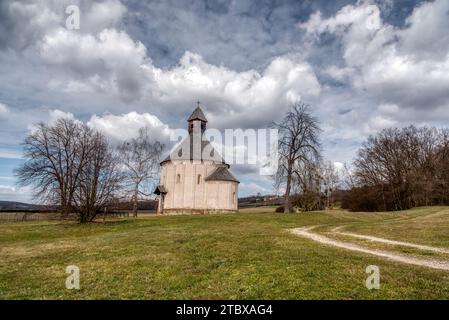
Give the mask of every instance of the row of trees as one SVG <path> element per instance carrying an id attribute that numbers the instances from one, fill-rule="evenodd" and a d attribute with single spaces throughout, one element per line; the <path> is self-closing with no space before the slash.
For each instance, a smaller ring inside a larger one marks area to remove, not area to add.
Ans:
<path id="1" fill-rule="evenodd" d="M 142 128 L 137 136 L 117 147 L 111 146 L 104 135 L 80 122 L 69 119 L 59 119 L 54 125 L 38 124 L 25 140 L 24 147 L 26 162 L 16 170 L 16 174 L 21 185 L 33 185 L 36 191 L 35 196 L 48 203 L 59 204 L 63 217 L 75 212 L 80 223 L 90 222 L 110 204 L 119 199 L 132 199 L 133 211 L 136 217 L 139 198 L 149 196 L 142 186 L 149 181 L 157 181 L 159 161 L 164 146 L 157 142 L 152 142 L 147 128 Z M 377 211 L 400 210 L 422 205 L 449 204 L 449 130 L 443 129 L 410 126 L 402 129 L 394 128 L 384 130 L 375 136 L 371 136 L 362 146 L 351 170 L 344 170 L 347 191 L 342 199 L 342 207 L 356 211 Z M 323 209 L 332 206 L 335 192 L 342 188 L 339 173 L 332 163 L 322 161 L 319 137 L 320 131 L 317 119 L 313 117 L 307 105 L 299 103 L 291 107 L 281 122 L 273 124 L 279 131 L 279 166 L 275 179 L 277 188 L 285 190 L 283 212 L 292 212 L 296 207 L 306 211 Z"/>
<path id="2" fill-rule="evenodd" d="M 80 223 L 90 222 L 116 200 L 131 194 L 134 205 L 134 214 L 137 215 L 137 205 L 138 197 L 143 193 L 141 189 L 142 183 L 156 177 L 158 166 L 158 161 L 164 146 L 157 142 L 151 144 L 147 129 L 140 129 L 138 137 L 125 142 L 117 148 L 112 147 L 103 134 L 80 122 L 70 119 L 59 119 L 53 125 L 38 124 L 26 138 L 24 144 L 24 157 L 28 160 L 16 170 L 16 175 L 21 186 L 33 185 L 36 197 L 45 202 L 59 205 L 62 217 L 75 213 Z"/>
<path id="3" fill-rule="evenodd" d="M 417 206 L 425 206 L 441 204 L 449 204 L 449 131 L 445 129 L 409 126 L 405 128 L 394 128 L 386 129 L 374 136 L 369 137 L 358 152 L 351 175 L 352 186 L 343 199 L 342 206 L 355 211 L 377 211 L 402 210 Z"/>
<path id="4" fill-rule="evenodd" d="M 300 102 L 291 108 L 281 122 L 273 124 L 279 131 L 279 166 L 275 181 L 278 188 L 284 190 L 284 206 L 280 209 L 284 212 L 292 212 L 294 207 L 307 211 L 323 209 L 332 206 L 336 192 L 342 203 L 342 207 L 355 211 L 380 211 L 403 210 L 418 206 L 449 205 L 449 130 L 432 127 L 420 127 L 390 128 L 370 137 L 361 147 L 351 168 L 345 167 L 338 170 L 329 162 L 323 164 L 319 139 L 320 130 L 317 119 L 313 117 L 308 107 Z"/>

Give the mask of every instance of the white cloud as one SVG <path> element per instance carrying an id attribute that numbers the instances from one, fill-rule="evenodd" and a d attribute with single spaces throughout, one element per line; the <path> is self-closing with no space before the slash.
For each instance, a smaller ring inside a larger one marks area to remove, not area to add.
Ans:
<path id="1" fill-rule="evenodd" d="M 169 69 L 156 68 L 147 56 L 146 49 L 142 43 L 133 41 L 125 32 L 112 29 L 105 29 L 95 36 L 88 34 L 77 34 L 61 28 L 54 32 L 46 35 L 39 45 L 39 53 L 44 62 L 51 65 L 65 66 L 75 74 L 76 79 L 69 79 L 65 82 L 52 81 L 52 87 L 61 89 L 73 94 L 94 91 L 115 95 L 129 101 L 137 101 L 141 100 L 160 105 L 178 105 L 197 98 L 210 105 L 209 114 L 216 124 L 229 125 L 241 119 L 251 119 L 256 123 L 276 115 L 290 104 L 305 97 L 316 96 L 321 92 L 321 87 L 311 66 L 303 61 L 296 61 L 287 57 L 276 57 L 262 73 L 252 70 L 238 72 L 224 67 L 207 64 L 200 55 L 188 52 L 181 57 L 179 64 Z M 193 107 L 185 105 L 185 109 L 177 110 L 186 112 Z M 227 117 L 223 117 L 223 109 L 226 109 Z"/>
<path id="2" fill-rule="evenodd" d="M 447 60 L 449 45 L 449 18 L 448 20 L 449 5 L 448 1 L 442 0 L 435 1 L 424 3 L 414 10 L 413 12 L 406 20 L 407 27 L 401 33 L 402 46 L 405 53 L 413 52 L 413 54 L 421 59 L 425 58 Z"/>
<path id="3" fill-rule="evenodd" d="M 4 104 L 0 103 L 0 121 L 3 118 L 5 118 L 9 112 L 9 111 L 8 107 Z"/>
<path id="4" fill-rule="evenodd" d="M 333 16 L 323 19 L 319 13 L 314 14 L 307 22 L 298 26 L 308 32 L 310 41 L 315 41 L 321 34 L 326 32 L 334 35 L 341 40 L 344 65 L 328 66 L 325 72 L 340 81 L 348 80 L 354 88 L 374 99 L 380 104 L 396 105 L 402 112 L 396 112 L 397 117 L 402 113 L 415 113 L 421 117 L 419 110 L 428 110 L 425 119 L 416 117 L 416 121 L 427 120 L 438 121 L 442 115 L 438 112 L 430 112 L 442 108 L 449 108 L 449 36 L 447 32 L 449 25 L 447 14 L 449 10 L 449 1 L 438 0 L 417 6 L 408 18 L 404 28 L 399 28 L 382 21 L 380 8 L 371 1 L 360 1 L 355 5 L 345 6 Z M 389 119 L 376 113 L 367 126 L 373 129 L 396 124 L 394 119 Z M 444 118 L 449 119 L 449 114 Z"/>
<path id="5" fill-rule="evenodd" d="M 25 187 L 21 188 L 10 185 L 0 185 L 0 199 L 4 201 L 16 201 L 29 203 L 33 202 L 32 199 L 32 191 L 31 187 Z"/>
<path id="6" fill-rule="evenodd" d="M 70 5 L 77 5 L 80 9 L 80 29 L 76 32 L 87 34 L 93 32 L 99 32 L 104 29 L 118 25 L 127 11 L 125 6 L 118 0 L 89 1 L 83 0 L 60 0 L 56 1 L 38 0 L 30 1 L 8 0 L 3 0 L 0 9 L 4 10 L 7 14 L 2 16 L 3 22 L 9 27 L 6 31 L 0 30 L 0 49 L 3 47 L 9 47 L 20 50 L 28 47 L 38 41 L 48 33 L 65 25 L 66 18 L 65 9 Z"/>
<path id="7" fill-rule="evenodd" d="M 377 30 L 381 27 L 380 11 L 377 5 L 371 5 L 368 1 L 364 1 L 355 6 L 349 5 L 344 7 L 334 16 L 327 19 L 323 19 L 320 10 L 313 14 L 312 14 L 307 22 L 299 24 L 298 26 L 306 30 L 310 34 L 318 35 L 325 32 L 335 33 L 339 33 L 343 34 L 347 32 L 347 27 L 354 24 L 365 30 Z"/>
<path id="8" fill-rule="evenodd" d="M 366 134 L 373 134 L 377 133 L 382 130 L 387 128 L 397 126 L 398 122 L 390 118 L 385 117 L 381 115 L 377 115 L 369 119 L 369 121 L 365 123 L 364 128 Z"/>
<path id="9" fill-rule="evenodd" d="M 8 106 L 4 104 L 0 103 L 0 157 L 7 158 L 21 158 L 20 153 L 16 152 L 19 148 L 18 145 L 22 140 L 22 136 L 31 128 L 33 124 L 43 121 L 48 121 L 50 115 L 45 107 L 37 108 L 32 112 L 25 110 Z"/>
<path id="10" fill-rule="evenodd" d="M 35 3 L 22 1 L 6 1 L 0 5 L 2 5 L 2 9 L 8 12 L 8 15 L 2 17 L 4 23 L 10 27 L 6 30 L 0 30 L 0 48 L 4 47 L 23 48 L 29 45 L 35 37 L 40 37 L 48 30 L 57 26 L 62 21 L 62 16 L 58 14 L 43 1 L 39 1 Z"/>
<path id="11" fill-rule="evenodd" d="M 252 70 L 237 72 L 221 66 L 215 66 L 207 63 L 197 54 L 186 52 L 176 67 L 166 70 L 151 67 L 154 81 L 147 92 L 151 92 L 154 99 L 160 103 L 177 104 L 190 100 L 194 97 L 199 97 L 206 104 L 209 120 L 215 124 L 223 127 L 227 126 L 231 128 L 241 125 L 248 126 L 252 123 L 265 121 L 274 118 L 291 103 L 305 97 L 316 96 L 321 92 L 321 87 L 311 66 L 302 61 L 295 61 L 285 57 L 279 57 L 273 60 L 262 73 Z M 190 110 L 192 106 L 186 105 L 186 111 Z"/>
<path id="12" fill-rule="evenodd" d="M 49 124 L 53 124 L 59 119 L 64 119 L 75 120 L 75 116 L 72 114 L 74 113 L 66 112 L 56 109 L 52 109 L 54 110 L 49 110 L 49 117 L 47 121 Z"/>
<path id="13" fill-rule="evenodd" d="M 38 49 L 42 58 L 46 63 L 63 65 L 88 73 L 102 69 L 107 70 L 116 67 L 122 67 L 132 65 L 141 65 L 146 55 L 146 49 L 142 43 L 133 41 L 126 32 L 113 29 L 105 29 L 96 35 L 75 33 L 64 28 L 59 28 L 52 32 L 47 34 L 39 44 Z"/>
<path id="14" fill-rule="evenodd" d="M 80 109 L 87 109 L 86 101 L 104 101 L 108 99 L 138 105 L 141 112 L 145 105 L 159 106 L 151 112 L 160 117 L 168 117 L 171 113 L 183 114 L 191 111 L 194 102 L 199 98 L 206 108 L 211 122 L 220 127 L 250 127 L 265 126 L 273 119 L 277 119 L 293 101 L 319 96 L 321 90 L 321 86 L 311 65 L 295 55 L 282 55 L 272 58 L 265 69 L 261 71 L 249 68 L 244 72 L 206 62 L 201 55 L 187 51 L 180 59 L 178 64 L 170 68 L 160 68 L 154 65 L 147 53 L 146 47 L 139 41 L 134 40 L 125 30 L 118 30 L 128 9 L 118 0 L 107 1 L 89 3 L 81 2 L 81 30 L 65 30 L 63 22 L 63 9 L 65 4 L 42 3 L 49 16 L 56 17 L 40 27 L 36 26 L 36 32 L 29 42 L 23 57 L 49 71 L 30 84 L 34 88 L 40 85 L 46 90 L 70 97 L 81 101 Z M 120 106 L 108 106 L 108 112 L 117 112 Z M 97 110 L 91 112 L 104 112 L 104 105 L 100 105 Z M 39 8 L 29 7 L 30 12 Z"/>
<path id="15" fill-rule="evenodd" d="M 165 143 L 169 140 L 170 134 L 170 130 L 168 126 L 162 122 L 155 116 L 148 113 L 141 114 L 134 112 L 120 115 L 110 115 L 112 114 L 101 116 L 93 115 L 87 123 L 87 125 L 102 132 L 114 142 L 120 142 L 130 138 L 137 137 L 139 129 L 145 127 L 149 128 L 150 137 L 157 141 Z"/>
<path id="16" fill-rule="evenodd" d="M 95 129 L 101 132 L 114 143 L 119 143 L 123 141 L 137 136 L 140 128 L 147 127 L 152 138 L 163 143 L 168 143 L 169 141 L 171 130 L 168 125 L 164 123 L 157 117 L 148 113 L 129 112 L 129 113 L 117 115 L 110 114 L 98 115 L 94 114 L 85 122 L 90 128 Z M 43 106 L 41 113 L 41 117 L 39 121 L 52 125 L 59 119 L 69 119 L 81 123 L 82 121 L 76 117 L 73 113 L 47 107 Z M 0 150 L 0 157 L 17 158 L 18 153 L 14 151 Z M 28 125 L 28 131 L 32 131 L 36 122 Z M 16 114 L 15 117 L 20 117 L 20 114 Z"/>
<path id="17" fill-rule="evenodd" d="M 127 100 L 134 100 L 140 98 L 141 89 L 149 80 L 149 74 L 142 69 L 146 59 L 146 49 L 142 43 L 133 41 L 127 33 L 113 29 L 105 29 L 96 35 L 76 33 L 60 28 L 46 35 L 40 43 L 37 49 L 43 62 L 55 66 L 66 68 L 73 73 L 73 78 L 68 81 L 61 89 L 71 92 L 90 91 L 89 87 L 98 92 L 114 93 Z"/>
<path id="18" fill-rule="evenodd" d="M 336 161 L 337 162 L 333 162 L 333 164 L 336 170 L 338 171 L 342 171 L 344 167 L 344 163 Z"/>
<path id="19" fill-rule="evenodd" d="M 91 32 L 96 31 L 100 31 L 106 28 L 112 27 L 118 24 L 122 19 L 124 15 L 127 11 L 127 9 L 120 1 L 114 0 L 106 0 L 102 2 L 96 2 L 92 3 L 92 5 L 82 17 L 82 23 L 80 26 L 81 29 L 85 29 L 85 28 Z"/>
<path id="20" fill-rule="evenodd" d="M 18 189 L 14 186 L 6 185 L 1 185 L 0 183 L 0 189 L 2 189 L 4 191 L 10 191 L 14 192 Z"/>
<path id="21" fill-rule="evenodd" d="M 6 149 L 0 148 L 0 158 L 18 159 L 21 159 L 22 157 L 22 153 L 18 151 Z"/>
<path id="22" fill-rule="evenodd" d="M 258 183 L 253 182 L 249 182 L 247 183 L 241 182 L 239 185 L 239 189 L 240 189 L 239 193 L 245 195 L 254 195 L 258 193 L 265 194 L 269 194 L 274 192 L 271 188 L 267 188 L 262 186 Z"/>
<path id="23" fill-rule="evenodd" d="M 273 59 L 262 74 L 255 70 L 250 70 L 239 72 L 220 66 L 209 64 L 198 54 L 187 52 L 181 57 L 179 64 L 169 69 L 155 67 L 147 56 L 146 49 L 142 43 L 133 41 L 125 32 L 112 29 L 105 29 L 97 35 L 74 34 L 64 29 L 59 29 L 45 36 L 39 47 L 40 56 L 46 64 L 64 66 L 74 72 L 77 79 L 69 79 L 65 82 L 52 81 L 52 87 L 59 87 L 69 93 L 96 92 L 111 94 L 128 101 L 137 101 L 160 105 L 178 106 L 177 111 L 188 112 L 193 107 L 184 103 L 199 98 L 202 102 L 207 104 L 210 117 L 215 123 L 223 126 L 238 125 L 242 123 L 241 119 L 246 119 L 245 124 L 250 126 L 249 119 L 256 123 L 276 116 L 290 104 L 305 97 L 318 96 L 321 91 L 321 86 L 311 66 L 307 63 L 284 56 Z M 223 117 L 223 110 L 228 114 Z"/>

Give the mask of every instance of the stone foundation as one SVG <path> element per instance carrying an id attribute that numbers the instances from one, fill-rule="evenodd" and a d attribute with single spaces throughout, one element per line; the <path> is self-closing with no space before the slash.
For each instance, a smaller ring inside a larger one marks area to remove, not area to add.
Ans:
<path id="1" fill-rule="evenodd" d="M 236 213 L 239 211 L 237 210 L 228 210 L 216 209 L 218 210 L 212 209 L 184 209 L 178 208 L 180 209 L 164 209 L 161 215 L 201 215 L 210 214 L 231 213 Z"/>

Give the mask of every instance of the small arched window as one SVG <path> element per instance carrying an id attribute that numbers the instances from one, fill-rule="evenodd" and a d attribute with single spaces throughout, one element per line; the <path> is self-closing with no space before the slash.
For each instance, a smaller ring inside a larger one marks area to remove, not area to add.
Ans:
<path id="1" fill-rule="evenodd" d="M 181 182 L 181 175 L 179 174 L 177 174 L 176 182 L 179 183 Z"/>
<path id="2" fill-rule="evenodd" d="M 200 173 L 197 177 L 197 184 L 200 184 L 201 182 L 201 175 Z"/>
<path id="3" fill-rule="evenodd" d="M 236 204 L 236 192 L 233 192 L 233 204 Z"/>

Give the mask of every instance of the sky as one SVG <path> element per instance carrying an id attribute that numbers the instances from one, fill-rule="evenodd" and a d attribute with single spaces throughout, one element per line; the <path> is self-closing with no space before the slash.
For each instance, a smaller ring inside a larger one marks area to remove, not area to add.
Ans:
<path id="1" fill-rule="evenodd" d="M 40 122 L 50 123 L 61 116 L 77 119 L 101 131 L 116 144 L 136 135 L 139 127 L 148 125 L 154 138 L 168 144 L 171 129 L 185 127 L 187 118 L 199 100 L 212 128 L 265 128 L 274 121 L 278 121 L 293 103 L 300 101 L 308 104 L 320 123 L 324 158 L 335 163 L 351 163 L 365 138 L 387 127 L 414 125 L 449 126 L 449 0 L 426 1 L 410 0 L 322 1 L 318 0 L 294 1 L 152 1 L 130 0 L 79 1 L 73 0 L 0 0 L 0 200 L 32 201 L 32 189 L 16 187 L 13 169 L 23 162 L 21 143 L 34 124 Z M 231 167 L 232 171 L 240 181 L 239 196 L 273 192 L 271 179 L 258 173 L 257 168 L 247 165 Z M 66 9 L 70 4 L 80 8 L 80 30 L 68 30 Z"/>

